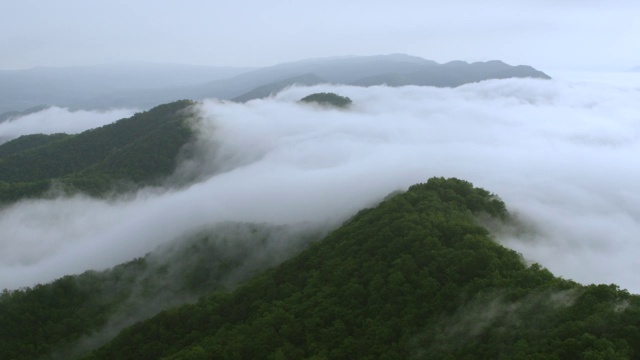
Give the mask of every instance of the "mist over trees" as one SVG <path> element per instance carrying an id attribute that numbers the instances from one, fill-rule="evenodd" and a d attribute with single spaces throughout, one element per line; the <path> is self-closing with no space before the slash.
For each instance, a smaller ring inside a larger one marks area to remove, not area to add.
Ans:
<path id="1" fill-rule="evenodd" d="M 76 135 L 59 134 L 47 135 L 39 134 L 25 135 L 0 145 L 0 202 L 11 202 L 22 198 L 40 196 L 56 182 L 69 192 L 81 191 L 93 195 L 100 195 L 119 187 L 123 189 L 157 183 L 174 171 L 180 149 L 192 138 L 192 131 L 186 122 L 192 115 L 188 110 L 194 103 L 190 101 L 180 101 L 169 104 L 162 105 L 150 110 L 99 128 L 88 130 Z"/>
<path id="2" fill-rule="evenodd" d="M 531 222 L 531 213 L 546 211 L 547 240 L 560 233 L 570 241 L 579 235 L 585 244 L 617 243 L 626 240 L 592 213 L 591 198 L 581 197 L 581 211 L 556 205 L 563 195 L 583 195 L 582 180 L 610 185 L 596 174 L 583 176 L 587 157 L 612 174 L 635 175 L 611 160 L 636 145 L 626 126 L 633 127 L 635 92 L 620 92 L 614 98 L 540 80 L 491 81 L 455 89 L 329 86 L 297 87 L 290 79 L 258 88 L 240 103 L 216 100 L 172 102 L 81 134 L 31 134 L 0 144 L 0 227 L 9 236 L 0 238 L 6 251 L 0 254 L 4 282 L 19 285 L 0 294 L 0 359 L 276 358 L 358 359 L 453 358 L 563 359 L 636 358 L 640 356 L 640 298 L 615 285 L 583 285 L 557 275 L 506 246 L 506 240 L 542 247 L 539 223 Z M 632 215 L 629 201 L 610 206 L 634 187 L 621 186 L 608 192 L 594 192 L 599 210 Z M 457 177 L 430 177 L 432 173 L 471 175 L 485 184 L 501 185 L 511 202 Z M 557 220 L 573 219 L 577 213 L 593 221 L 564 234 Z M 297 104 L 299 100 L 319 104 L 352 104 L 349 111 L 318 111 L 318 107 Z M 532 212 L 521 199 L 533 196 L 527 181 L 541 183 Z M 426 67 L 424 60 L 397 56 L 386 59 Z M 45 273 L 68 274 L 48 283 L 33 284 Z M 91 263 L 78 272 L 68 271 L 67 263 Z M 634 222 L 610 222 L 629 234 Z M 472 66 L 501 70 L 503 63 L 490 62 Z M 444 65 L 465 72 L 469 64 L 455 62 Z M 556 173 L 557 189 L 542 178 Z M 341 59 L 350 71 L 362 62 Z M 394 74 L 386 78 L 401 82 L 408 78 Z M 320 78 L 311 74 L 298 79 L 315 81 Z M 123 263 L 112 261 L 136 253 Z M 19 282 L 5 282 L 14 273 Z M 542 152 L 553 147 L 553 158 Z M 318 64 L 298 63 L 299 69 Z M 251 100 L 269 93 L 267 100 Z"/>
<path id="3" fill-rule="evenodd" d="M 495 243 L 473 215 L 484 213 L 502 220 L 508 218 L 504 204 L 489 192 L 457 179 L 433 178 L 426 183 L 412 186 L 406 193 L 394 196 L 372 209 L 363 210 L 324 240 L 274 269 L 264 273 L 229 294 L 214 294 L 195 304 L 163 312 L 152 319 L 127 329 L 106 346 L 93 352 L 87 359 L 182 358 L 302 358 L 335 359 L 376 358 L 395 359 L 420 358 L 508 358 L 512 359 L 631 358 L 640 355 L 639 320 L 640 298 L 613 286 L 584 286 L 556 277 L 537 264 L 527 267 L 518 254 Z"/>
<path id="4" fill-rule="evenodd" d="M 62 359 L 78 358 L 82 354 L 107 342 L 120 331 L 165 309 L 196 301 L 201 297 L 216 292 L 232 291 L 236 285 L 283 261 L 323 236 L 328 230 L 307 224 L 283 226 L 242 223 L 225 223 L 205 229 L 163 245 L 144 256 L 103 271 L 87 271 L 79 275 L 69 275 L 48 284 L 41 284 L 12 291 L 3 290 L 0 297 L 0 359 L 34 359 L 42 357 Z"/>
<path id="5" fill-rule="evenodd" d="M 398 194 L 392 194 L 375 208 L 364 209 L 320 241 L 323 231 L 245 224 L 227 224 L 184 241 L 171 244 L 151 254 L 103 272 L 92 271 L 76 276 L 67 276 L 52 283 L 14 291 L 4 291 L 0 297 L 0 355 L 11 359 L 54 358 L 110 359 L 309 358 L 345 359 L 364 358 L 508 358 L 512 359 L 635 358 L 640 354 L 640 296 L 632 295 L 614 285 L 582 285 L 555 276 L 538 264 L 524 265 L 521 255 L 498 244 L 478 219 L 513 222 L 503 202 L 495 195 L 460 179 L 433 178 Z M 145 321 L 132 323 L 157 311 L 199 297 L 198 302 L 165 310 Z M 280 236 L 293 236 L 288 248 L 279 248 Z M 298 254 L 269 270 L 263 270 L 286 259 L 291 251 Z"/>

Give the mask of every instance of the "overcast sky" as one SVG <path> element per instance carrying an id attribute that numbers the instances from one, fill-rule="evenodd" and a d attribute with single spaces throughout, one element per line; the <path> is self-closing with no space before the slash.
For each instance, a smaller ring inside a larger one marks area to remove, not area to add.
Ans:
<path id="1" fill-rule="evenodd" d="M 97 64 L 117 62 L 145 61 L 213 65 L 262 66 L 307 58 L 346 55 L 363 55 L 406 53 L 442 62 L 453 60 L 480 61 L 499 59 L 511 64 L 527 64 L 544 70 L 558 68 L 624 70 L 640 64 L 640 0 L 590 1 L 564 0 L 483 1 L 469 0 L 437 1 L 399 0 L 394 1 L 296 0 L 250 0 L 228 1 L 183 0 L 179 1 L 124 0 L 3 0 L 0 9 L 0 69 Z"/>

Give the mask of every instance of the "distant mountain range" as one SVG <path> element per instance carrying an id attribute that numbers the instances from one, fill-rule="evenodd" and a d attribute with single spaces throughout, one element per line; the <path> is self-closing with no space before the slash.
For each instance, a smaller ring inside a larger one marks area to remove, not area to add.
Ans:
<path id="1" fill-rule="evenodd" d="M 10 111 L 0 114 L 0 123 L 11 119 L 25 116 L 34 113 L 44 110 L 48 108 L 48 106 L 44 105 L 38 105 L 40 106 L 35 106 L 22 111 Z"/>
<path id="2" fill-rule="evenodd" d="M 382 85 L 398 86 L 409 85 L 452 87 L 488 79 L 516 77 L 529 77 L 549 79 L 548 75 L 529 66 L 511 66 L 499 61 L 469 63 L 458 61 L 441 64 L 418 57 L 400 54 L 391 55 L 339 57 L 304 60 L 260 68 L 211 67 L 197 66 L 145 64 L 58 68 L 37 68 L 25 70 L 0 71 L 0 119 L 9 115 L 3 113 L 21 111 L 35 106 L 48 105 L 87 109 L 102 109 L 118 107 L 128 107 L 147 109 L 160 104 L 182 99 L 198 100 L 208 98 L 242 101 L 268 96 L 293 84 L 312 85 L 323 83 L 345 84 L 361 86 Z"/>

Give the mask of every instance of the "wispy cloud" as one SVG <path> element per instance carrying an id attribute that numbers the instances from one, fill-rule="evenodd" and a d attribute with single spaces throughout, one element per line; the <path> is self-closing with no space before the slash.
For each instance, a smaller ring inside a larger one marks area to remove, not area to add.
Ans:
<path id="1" fill-rule="evenodd" d="M 0 144 L 23 135 L 39 133 L 45 134 L 62 133 L 75 134 L 93 128 L 105 125 L 126 117 L 133 115 L 134 111 L 127 109 L 117 109 L 106 111 L 90 111 L 84 110 L 72 111 L 66 108 L 55 107 L 51 107 L 40 111 L 19 117 L 10 119 L 4 122 L 0 122 Z"/>
<path id="2" fill-rule="evenodd" d="M 614 282 L 635 292 L 640 292 L 640 275 L 635 271 L 640 244 L 640 168 L 634 166 L 639 149 L 640 114 L 639 89 L 629 86 L 559 80 L 509 79 L 470 84 L 455 89 L 322 86 L 289 89 L 272 98 L 239 104 L 210 100 L 200 105 L 200 120 L 194 121 L 199 131 L 197 160 L 179 167 L 181 174 L 202 179 L 192 186 L 177 190 L 145 189 L 126 199 L 99 200 L 81 197 L 26 201 L 3 209 L 0 215 L 0 288 L 28 285 L 89 268 L 109 266 L 143 254 L 155 246 L 212 223 L 224 221 L 247 221 L 283 224 L 309 221 L 336 224 L 361 208 L 372 205 L 389 193 L 435 176 L 459 177 L 500 195 L 510 209 L 536 230 L 528 237 L 504 237 L 499 240 L 524 254 L 525 259 L 540 262 L 556 274 L 583 282 Z M 329 110 L 298 104 L 297 100 L 313 92 L 332 91 L 349 97 L 355 102 L 350 110 Z"/>

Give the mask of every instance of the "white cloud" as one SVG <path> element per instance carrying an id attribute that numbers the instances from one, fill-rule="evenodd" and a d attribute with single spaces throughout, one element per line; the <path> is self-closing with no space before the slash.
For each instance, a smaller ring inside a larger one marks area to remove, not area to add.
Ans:
<path id="1" fill-rule="evenodd" d="M 637 101 L 640 91 L 632 86 L 552 80 L 510 79 L 470 84 L 455 89 L 422 87 L 370 88 L 323 86 L 289 89 L 272 98 L 239 104 L 207 100 L 201 107 L 200 145 L 205 151 L 197 166 L 183 166 L 180 171 L 200 172 L 203 180 L 185 189 L 162 192 L 142 190 L 133 198 L 111 201 L 77 198 L 22 202 L 1 211 L 0 233 L 12 235 L 0 238 L 0 288 L 21 286 L 94 267 L 104 267 L 138 256 L 158 245 L 207 224 L 226 220 L 284 223 L 315 221 L 336 223 L 394 191 L 435 176 L 459 177 L 502 196 L 510 210 L 533 225 L 538 233 L 527 237 L 500 239 L 524 255 L 526 259 L 539 262 L 558 275 L 584 282 L 616 283 L 635 292 L 640 292 L 640 275 L 635 272 L 640 245 L 640 169 L 634 166 L 639 149 L 640 107 Z M 295 103 L 303 96 L 320 91 L 334 91 L 355 101 L 351 110 L 325 110 Z"/>
<path id="2" fill-rule="evenodd" d="M 107 111 L 90 111 L 82 110 L 72 111 L 66 108 L 55 107 L 51 107 L 46 109 L 20 117 L 10 119 L 4 122 L 0 122 L 0 144 L 23 135 L 34 134 L 39 133 L 43 134 L 64 133 L 72 134 L 108 124 L 123 118 L 127 118 L 133 115 L 134 111 L 127 109 L 115 109 Z"/>

